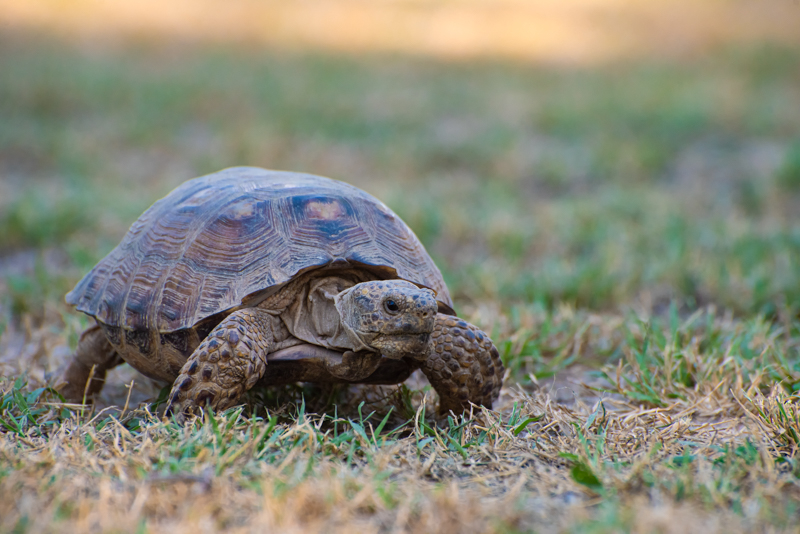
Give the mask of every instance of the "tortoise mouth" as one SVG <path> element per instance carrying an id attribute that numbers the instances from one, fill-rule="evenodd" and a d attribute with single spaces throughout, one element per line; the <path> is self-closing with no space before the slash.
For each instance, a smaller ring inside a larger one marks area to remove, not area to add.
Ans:
<path id="1" fill-rule="evenodd" d="M 430 345 L 430 333 L 419 333 L 417 334 L 382 334 L 375 338 L 371 343 L 372 347 L 379 351 L 384 356 L 391 359 L 398 359 L 409 356 L 427 355 Z"/>

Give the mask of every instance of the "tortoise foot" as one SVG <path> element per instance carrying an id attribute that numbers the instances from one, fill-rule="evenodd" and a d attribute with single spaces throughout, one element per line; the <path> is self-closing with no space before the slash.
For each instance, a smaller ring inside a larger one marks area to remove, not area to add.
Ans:
<path id="1" fill-rule="evenodd" d="M 439 395 L 439 418 L 445 417 L 451 412 L 459 414 L 469 410 L 471 403 L 490 408 L 499 395 L 504 373 L 504 368 L 498 352 L 488 335 L 476 327 L 456 317 L 438 314 L 432 335 L 432 348 L 428 358 L 422 364 L 422 370 Z"/>
<path id="2" fill-rule="evenodd" d="M 187 415 L 198 413 L 201 407 L 209 406 L 216 410 L 223 410 L 236 405 L 243 393 L 252 387 L 264 375 L 266 368 L 266 357 L 273 340 L 268 314 L 258 309 L 245 309 L 233 313 L 220 323 L 197 348 L 182 367 L 180 375 L 174 381 L 165 415 L 174 414 L 180 419 Z"/>
<path id="3" fill-rule="evenodd" d="M 101 390 L 105 381 L 106 372 L 124 361 L 108 341 L 99 325 L 95 324 L 82 333 L 75 354 L 55 386 L 67 402 L 74 403 L 92 402 L 94 398 Z"/>

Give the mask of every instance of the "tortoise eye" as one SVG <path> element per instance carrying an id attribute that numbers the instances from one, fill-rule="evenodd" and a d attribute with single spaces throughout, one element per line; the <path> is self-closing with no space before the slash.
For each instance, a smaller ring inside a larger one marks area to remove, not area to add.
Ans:
<path id="1" fill-rule="evenodd" d="M 384 306 L 387 312 L 391 313 L 395 313 L 399 312 L 400 309 L 398 305 L 395 301 L 391 299 L 388 299 L 384 302 Z"/>

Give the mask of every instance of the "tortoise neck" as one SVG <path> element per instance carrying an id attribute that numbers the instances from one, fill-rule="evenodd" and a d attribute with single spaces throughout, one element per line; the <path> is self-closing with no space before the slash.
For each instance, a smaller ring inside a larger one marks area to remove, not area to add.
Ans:
<path id="1" fill-rule="evenodd" d="M 354 345 L 353 351 L 364 351 L 377 352 L 371 346 L 371 342 L 377 334 L 373 333 L 366 333 L 358 331 L 354 326 L 358 321 L 357 314 L 352 302 L 351 297 L 353 288 L 350 287 L 337 294 L 334 298 L 334 302 L 335 308 L 339 315 L 339 323 L 349 339 Z"/>

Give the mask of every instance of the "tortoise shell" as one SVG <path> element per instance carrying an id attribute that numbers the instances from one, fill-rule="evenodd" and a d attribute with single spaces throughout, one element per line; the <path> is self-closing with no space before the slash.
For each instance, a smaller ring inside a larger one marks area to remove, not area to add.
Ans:
<path id="1" fill-rule="evenodd" d="M 151 206 L 131 227 L 119 245 L 103 259 L 66 295 L 67 302 L 105 325 L 131 332 L 172 332 L 193 327 L 211 317 L 255 305 L 300 273 L 323 267 L 362 268 L 372 272 L 376 279 L 401 279 L 435 290 L 441 313 L 454 314 L 451 298 L 440 272 L 416 236 L 402 220 L 379 200 L 349 184 L 318 176 L 238 166 L 188 181 Z"/>

